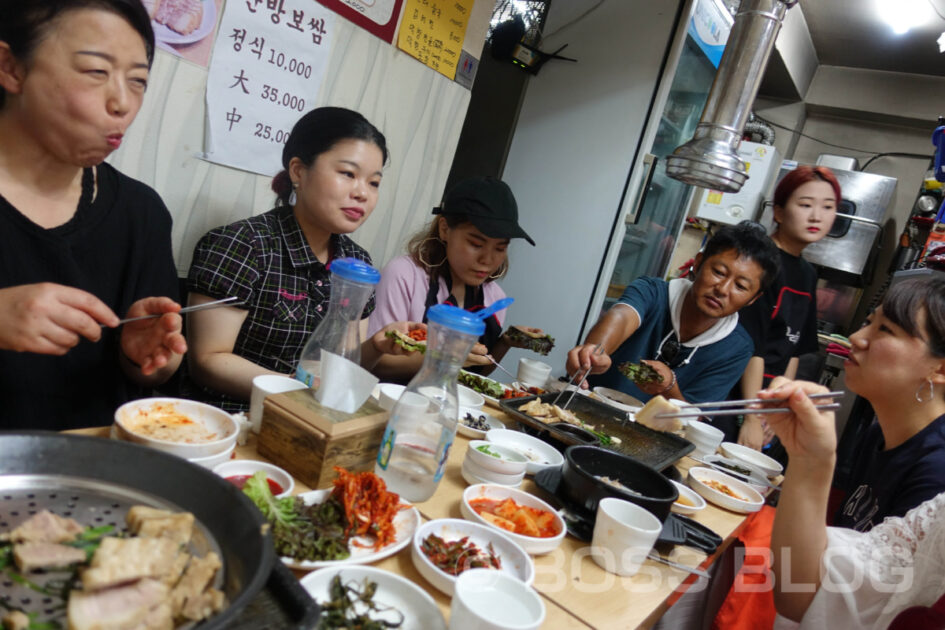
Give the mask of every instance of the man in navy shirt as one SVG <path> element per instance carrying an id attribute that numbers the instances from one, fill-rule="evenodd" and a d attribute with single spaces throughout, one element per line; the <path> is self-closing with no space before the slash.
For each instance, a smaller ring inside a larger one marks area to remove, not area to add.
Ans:
<path id="1" fill-rule="evenodd" d="M 629 285 L 618 303 L 605 314 L 589 333 L 585 342 L 569 351 L 567 363 L 568 373 L 591 366 L 590 383 L 618 389 L 644 401 L 657 394 L 696 403 L 713 400 L 723 400 L 740 377 L 753 351 L 752 340 L 738 324 L 738 310 L 757 299 L 766 285 L 776 276 L 778 268 L 778 250 L 759 225 L 745 222 L 736 226 L 725 226 L 716 233 L 696 257 L 694 277 L 666 281 L 655 278 L 640 278 Z M 662 381 L 637 384 L 618 373 L 617 366 L 625 362 L 637 363 L 643 361 L 659 372 Z M 594 354 L 599 343 L 603 351 Z"/>

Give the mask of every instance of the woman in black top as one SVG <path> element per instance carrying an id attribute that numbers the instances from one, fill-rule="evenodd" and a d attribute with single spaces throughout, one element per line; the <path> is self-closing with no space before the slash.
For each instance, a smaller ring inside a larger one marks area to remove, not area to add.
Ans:
<path id="1" fill-rule="evenodd" d="M 116 406 L 133 395 L 135 387 L 157 385 L 173 375 L 186 348 L 176 301 L 166 296 L 176 296 L 177 281 L 171 253 L 169 213 L 155 192 L 102 162 L 118 145 L 141 106 L 153 57 L 154 39 L 148 16 L 138 0 L 0 0 L 0 231 L 4 240 L 0 253 L 0 412 L 0 428 L 71 428 L 109 422 Z M 117 312 L 129 317 L 158 313 L 161 317 L 119 326 Z"/>

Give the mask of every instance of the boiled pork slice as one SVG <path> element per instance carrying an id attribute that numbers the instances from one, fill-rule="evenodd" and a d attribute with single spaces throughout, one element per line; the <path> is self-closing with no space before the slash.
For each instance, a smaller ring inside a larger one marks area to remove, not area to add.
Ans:
<path id="1" fill-rule="evenodd" d="M 70 592 L 68 607 L 68 630 L 133 630 L 139 628 L 157 628 L 171 630 L 173 626 L 169 608 L 165 601 L 168 595 L 168 587 L 156 580 L 142 579 L 122 586 L 94 591 L 82 590 L 74 590 Z M 155 621 L 150 625 L 142 626 L 148 620 Z"/>
<path id="2" fill-rule="evenodd" d="M 209 552 L 204 558 L 192 557 L 190 562 L 180 579 L 171 592 L 171 604 L 175 616 L 179 616 L 187 601 L 199 597 L 210 583 L 216 573 L 222 566 L 217 553 Z"/>
<path id="3" fill-rule="evenodd" d="M 83 526 L 73 519 L 61 517 L 47 510 L 42 510 L 22 523 L 8 534 L 0 534 L 0 540 L 8 540 L 14 542 L 46 542 L 57 543 L 73 541 L 84 530 Z"/>
<path id="4" fill-rule="evenodd" d="M 193 514 L 186 512 L 176 513 L 143 506 L 132 506 L 126 516 L 126 521 L 132 534 L 144 537 L 164 537 L 183 545 L 190 541 L 195 520 Z"/>
<path id="5" fill-rule="evenodd" d="M 158 581 L 166 578 L 175 568 L 180 566 L 178 556 L 180 552 L 178 544 L 166 538 L 132 538 L 124 539 L 105 537 L 94 554 L 89 567 L 81 575 L 83 587 L 88 590 L 95 590 L 142 578 L 153 578 Z"/>
<path id="6" fill-rule="evenodd" d="M 202 0 L 161 0 L 157 5 L 154 20 L 174 31 L 182 35 L 188 35 L 198 28 L 203 18 L 203 7 Z"/>
<path id="7" fill-rule="evenodd" d="M 86 561 L 86 552 L 81 549 L 55 543 L 37 542 L 16 544 L 13 547 L 13 557 L 17 567 L 22 572 L 29 572 L 41 569 L 51 569 L 65 567 Z"/>

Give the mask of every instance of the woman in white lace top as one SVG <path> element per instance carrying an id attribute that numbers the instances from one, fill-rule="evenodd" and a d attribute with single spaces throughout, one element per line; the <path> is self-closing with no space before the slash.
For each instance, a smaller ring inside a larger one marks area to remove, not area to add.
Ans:
<path id="1" fill-rule="evenodd" d="M 945 592 L 945 493 L 919 505 L 901 518 L 889 518 L 866 533 L 824 526 L 827 501 L 835 461 L 836 441 L 833 413 L 819 413 L 807 395 L 827 391 L 819 385 L 778 378 L 759 397 L 776 399 L 787 397 L 792 413 L 769 417 L 769 423 L 792 457 L 785 478 L 771 540 L 775 586 L 775 603 L 780 616 L 775 628 L 887 628 L 907 607 L 934 605 Z M 945 378 L 940 367 L 930 374 L 932 395 L 940 397 Z M 929 357 L 912 355 L 909 359 L 915 367 L 931 362 Z M 899 375 L 896 365 L 887 365 L 891 378 Z"/>

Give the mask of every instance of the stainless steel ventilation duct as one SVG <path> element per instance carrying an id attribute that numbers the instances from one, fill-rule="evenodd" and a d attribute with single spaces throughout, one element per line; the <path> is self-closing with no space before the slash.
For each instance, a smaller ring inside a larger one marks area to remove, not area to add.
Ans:
<path id="1" fill-rule="evenodd" d="M 742 133 L 785 13 L 798 0 L 742 0 L 699 124 L 691 140 L 678 148 L 667 159 L 667 175 L 687 183 L 725 192 L 738 192 L 748 177 L 746 166 L 736 153 Z"/>

